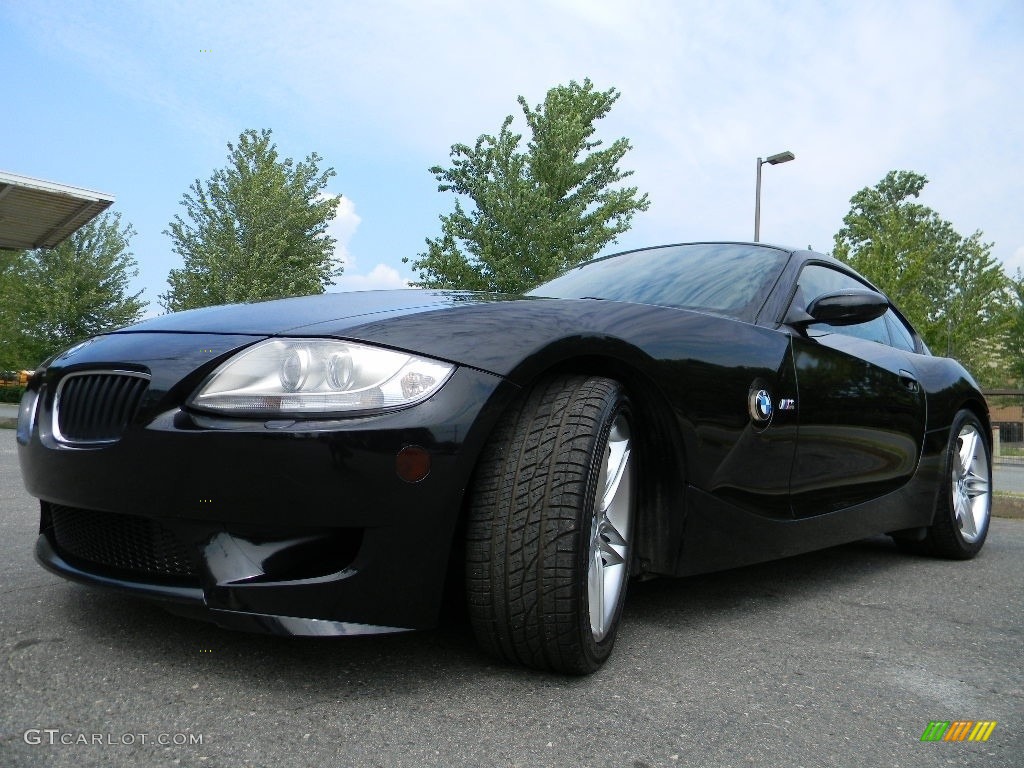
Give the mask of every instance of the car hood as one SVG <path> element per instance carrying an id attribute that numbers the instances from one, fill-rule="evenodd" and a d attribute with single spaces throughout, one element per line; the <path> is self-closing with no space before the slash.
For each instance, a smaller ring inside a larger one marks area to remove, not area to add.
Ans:
<path id="1" fill-rule="evenodd" d="M 560 336 L 576 334 L 580 325 L 586 329 L 588 321 L 577 313 L 558 313 L 556 305 L 600 303 L 461 291 L 407 289 L 327 294 L 247 304 L 217 306 L 159 316 L 105 335 L 105 343 L 93 348 L 92 353 L 114 354 L 118 339 L 133 348 L 151 349 L 190 343 L 219 351 L 236 350 L 256 340 L 274 336 L 334 338 L 376 344 L 473 367 L 505 376 L 522 360 Z M 537 311 L 542 303 L 556 312 Z"/>
<path id="2" fill-rule="evenodd" d="M 440 290 L 393 290 L 327 294 L 249 304 L 219 306 L 160 316 L 99 337 L 53 359 L 55 366 L 136 364 L 167 379 L 169 387 L 195 371 L 202 375 L 237 351 L 261 339 L 274 336 L 332 338 L 377 345 L 443 360 L 498 375 L 520 385 L 569 358 L 615 358 L 635 367 L 643 367 L 650 358 L 679 358 L 678 339 L 686 339 L 686 358 L 717 360 L 734 348 L 742 321 L 688 310 L 594 299 L 549 298 Z M 751 339 L 749 353 L 755 358 L 773 332 L 763 328 Z"/>
<path id="3" fill-rule="evenodd" d="M 112 359 L 133 349 L 153 350 L 175 345 L 194 346 L 220 355 L 245 346 L 247 342 L 272 336 L 335 338 L 368 343 L 399 349 L 517 379 L 513 374 L 524 361 L 545 362 L 537 354 L 559 344 L 565 347 L 561 354 L 587 354 L 597 342 L 643 326 L 650 308 L 623 303 L 577 299 L 558 299 L 461 291 L 408 289 L 401 290 L 336 293 L 247 304 L 217 306 L 156 317 L 109 334 L 88 353 Z M 607 352 L 607 342 L 599 346 Z"/>
<path id="4" fill-rule="evenodd" d="M 153 332 L 234 334 L 266 336 L 289 334 L 306 335 L 302 332 L 312 326 L 331 325 L 338 329 L 376 320 L 455 307 L 522 299 L 523 297 L 461 291 L 404 289 L 323 294 L 253 303 L 216 306 L 162 315 L 116 331 L 116 333 L 144 333 Z"/>

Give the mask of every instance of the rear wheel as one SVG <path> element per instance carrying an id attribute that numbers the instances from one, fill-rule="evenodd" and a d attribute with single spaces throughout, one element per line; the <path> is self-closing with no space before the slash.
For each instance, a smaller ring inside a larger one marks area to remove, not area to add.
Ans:
<path id="1" fill-rule="evenodd" d="M 959 411 L 953 423 L 944 459 L 943 474 L 932 525 L 925 530 L 922 538 L 911 540 L 897 538 L 897 543 L 905 550 L 954 559 L 968 559 L 974 557 L 981 549 L 987 536 L 991 511 L 991 460 L 989 444 L 982 424 L 971 411 Z"/>
<path id="2" fill-rule="evenodd" d="M 633 421 L 628 399 L 619 383 L 601 377 L 565 376 L 543 381 L 503 417 L 481 459 L 472 490 L 467 535 L 467 585 L 471 620 L 480 645 L 501 659 L 537 668 L 573 674 L 593 673 L 607 658 L 613 647 L 629 574 L 637 489 L 632 435 Z"/>

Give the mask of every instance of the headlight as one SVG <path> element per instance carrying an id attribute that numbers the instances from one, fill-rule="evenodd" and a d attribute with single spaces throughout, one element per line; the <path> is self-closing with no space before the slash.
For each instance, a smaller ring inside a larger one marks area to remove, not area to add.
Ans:
<path id="1" fill-rule="evenodd" d="M 272 416 L 318 416 L 328 414 L 346 414 L 407 406 L 424 400 L 436 392 L 454 371 L 455 366 L 431 359 L 351 342 L 311 339 L 271 339 L 256 344 L 222 364 L 189 400 L 188 405 L 198 409 L 265 418 Z"/>

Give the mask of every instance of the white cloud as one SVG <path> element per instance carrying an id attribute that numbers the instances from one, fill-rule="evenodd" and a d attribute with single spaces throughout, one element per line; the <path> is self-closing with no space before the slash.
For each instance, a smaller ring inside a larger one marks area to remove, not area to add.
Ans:
<path id="1" fill-rule="evenodd" d="M 335 250 L 335 257 L 347 266 L 354 265 L 354 258 L 349 251 L 349 242 L 358 228 L 362 220 L 360 216 L 356 213 L 355 204 L 350 198 L 341 194 L 337 195 L 326 194 L 320 196 L 325 198 L 335 196 L 340 200 L 336 212 L 336 217 L 328 224 L 327 233 L 336 239 Z"/>
<path id="2" fill-rule="evenodd" d="M 353 291 L 409 288 L 408 281 L 402 277 L 396 269 L 379 262 L 368 274 L 354 274 L 346 271 L 340 278 L 336 279 L 333 291 Z"/>
<path id="3" fill-rule="evenodd" d="M 408 282 L 396 269 L 383 263 L 377 263 L 367 274 L 361 274 L 356 271 L 356 258 L 351 251 L 349 245 L 363 219 L 357 213 L 354 201 L 347 196 L 337 195 L 339 202 L 335 218 L 328 226 L 328 233 L 336 239 L 335 254 L 345 267 L 344 274 L 335 280 L 332 291 L 353 291 L 409 288 Z"/>

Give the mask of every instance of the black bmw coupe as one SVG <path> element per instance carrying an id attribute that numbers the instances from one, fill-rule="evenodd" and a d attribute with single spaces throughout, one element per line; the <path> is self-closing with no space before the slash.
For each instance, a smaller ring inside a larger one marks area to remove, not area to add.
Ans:
<path id="1" fill-rule="evenodd" d="M 778 558 L 888 532 L 902 548 L 960 560 L 977 554 L 987 537 L 991 500 L 990 422 L 986 402 L 971 376 L 954 360 L 933 356 L 896 306 L 851 268 L 818 253 L 741 243 L 697 243 L 631 251 L 586 263 L 522 296 L 419 290 L 344 293 L 202 309 L 163 316 L 83 342 L 44 363 L 31 379 L 20 410 L 17 440 L 24 483 L 42 502 L 36 558 L 64 578 L 147 597 L 227 627 L 300 635 L 384 633 L 431 627 L 453 579 L 464 592 L 475 633 L 485 649 L 508 661 L 574 674 L 597 670 L 612 650 L 629 579 L 696 574 Z"/>

